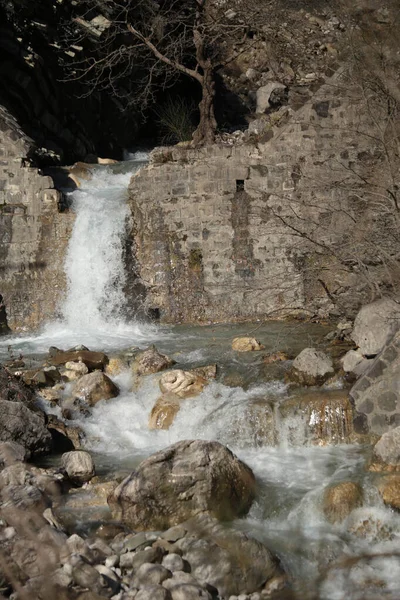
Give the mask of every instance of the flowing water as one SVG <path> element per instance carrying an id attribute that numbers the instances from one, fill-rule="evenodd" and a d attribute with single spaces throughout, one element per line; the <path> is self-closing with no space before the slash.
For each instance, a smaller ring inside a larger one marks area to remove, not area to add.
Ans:
<path id="1" fill-rule="evenodd" d="M 197 398 L 185 400 L 169 431 L 149 431 L 148 426 L 149 413 L 159 395 L 158 376 L 148 377 L 137 391 L 133 392 L 128 370 L 115 378 L 121 392 L 118 398 L 96 404 L 90 416 L 79 421 L 87 436 L 87 446 L 94 454 L 98 474 L 130 470 L 146 456 L 179 440 L 193 438 L 219 441 L 227 445 L 255 471 L 259 484 L 258 497 L 247 518 L 236 522 L 234 526 L 249 532 L 277 553 L 292 578 L 301 599 L 313 590 L 323 600 L 399 598 L 400 562 L 397 555 L 400 538 L 400 516 L 384 506 L 372 482 L 373 475 L 365 473 L 366 448 L 353 445 L 314 447 L 300 430 L 304 423 L 297 416 L 291 427 L 298 430 L 297 447 L 289 437 L 287 424 L 279 418 L 279 405 L 292 394 L 282 379 L 288 364 L 265 367 L 261 353 L 236 354 L 229 347 L 234 336 L 253 334 L 266 346 L 266 352 L 284 350 L 294 355 L 304 347 L 320 343 L 326 330 L 322 326 L 276 322 L 264 324 L 226 325 L 162 328 L 147 323 L 127 322 L 124 318 L 124 290 L 123 247 L 129 214 L 126 202 L 128 181 L 132 175 L 147 160 L 144 155 L 131 155 L 125 164 L 96 170 L 93 178 L 70 196 L 76 219 L 66 259 L 68 290 L 60 321 L 48 324 L 38 335 L 3 339 L 0 345 L 0 358 L 20 353 L 35 360 L 44 355 L 50 345 L 66 348 L 79 344 L 116 354 L 132 346 L 143 348 L 152 343 L 175 359 L 179 368 L 187 368 L 217 362 L 220 375 Z M 350 479 L 361 482 L 364 490 L 364 506 L 352 512 L 344 523 L 332 525 L 323 517 L 322 498 L 327 485 Z"/>

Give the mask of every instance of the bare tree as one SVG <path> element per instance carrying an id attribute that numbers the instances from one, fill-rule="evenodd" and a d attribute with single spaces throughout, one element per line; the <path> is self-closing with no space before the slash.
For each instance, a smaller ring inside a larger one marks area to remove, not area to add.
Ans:
<path id="1" fill-rule="evenodd" d="M 82 62 L 76 62 L 72 64 L 74 78 L 85 79 L 91 89 L 109 88 L 119 97 L 124 96 L 144 109 L 154 100 L 157 92 L 173 84 L 182 74 L 194 80 L 201 87 L 201 100 L 199 104 L 199 122 L 193 136 L 195 146 L 214 142 L 217 125 L 214 109 L 216 71 L 234 60 L 253 43 L 248 35 L 250 22 L 258 10 L 250 3 L 236 1 L 216 0 L 86 0 L 80 4 L 86 9 L 75 21 L 79 27 L 75 31 L 81 39 L 93 33 L 88 25 L 93 22 L 93 14 L 107 16 L 108 24 L 98 37 L 94 55 Z M 133 80 L 136 87 L 132 93 Z M 132 91 L 127 93 L 126 86 Z"/>

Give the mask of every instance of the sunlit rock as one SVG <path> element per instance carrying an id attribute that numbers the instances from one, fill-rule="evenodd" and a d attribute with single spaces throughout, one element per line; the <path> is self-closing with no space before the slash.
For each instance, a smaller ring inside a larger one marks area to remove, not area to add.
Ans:
<path id="1" fill-rule="evenodd" d="M 289 398 L 282 401 L 279 406 L 279 425 L 278 436 L 281 441 L 287 441 L 293 445 L 321 445 L 347 443 L 354 442 L 353 407 L 345 390 L 311 390 L 306 393 L 300 391 Z"/>
<path id="2" fill-rule="evenodd" d="M 345 481 L 329 487 L 325 490 L 323 498 L 323 510 L 326 517 L 329 521 L 333 523 L 342 521 L 350 514 L 352 510 L 358 507 L 362 504 L 363 493 L 361 487 L 358 483 L 350 481 Z"/>
<path id="3" fill-rule="evenodd" d="M 169 429 L 173 422 L 176 415 L 180 409 L 180 398 L 173 394 L 167 394 L 158 398 L 158 399 L 152 409 L 149 419 L 149 429 Z"/>
<path id="4" fill-rule="evenodd" d="M 91 480 L 95 474 L 95 468 L 93 460 L 90 453 L 80 450 L 68 452 L 63 454 L 61 460 L 62 465 L 69 479 L 77 484 L 82 484 Z"/>
<path id="5" fill-rule="evenodd" d="M 382 480 L 379 486 L 379 491 L 382 498 L 385 504 L 397 510 L 400 510 L 400 474 L 393 474 L 389 475 L 385 475 Z"/>
<path id="6" fill-rule="evenodd" d="M 197 395 L 202 392 L 202 391 L 208 382 L 205 378 L 188 371 L 176 370 L 168 371 L 161 376 L 159 383 L 160 388 L 163 393 L 172 393 L 181 398 L 186 398 Z"/>
<path id="7" fill-rule="evenodd" d="M 343 369 L 346 373 L 350 372 L 354 372 L 355 367 L 361 363 L 365 359 L 359 349 L 357 350 L 350 350 L 342 357 L 340 361 Z"/>
<path id="8" fill-rule="evenodd" d="M 144 351 L 137 353 L 132 363 L 132 371 L 135 378 L 143 375 L 147 375 L 160 372 L 167 369 L 173 365 L 175 361 L 167 356 L 160 353 L 154 345 L 152 345 Z"/>
<path id="9" fill-rule="evenodd" d="M 286 375 L 286 379 L 297 383 L 304 386 L 312 386 L 321 385 L 331 377 L 334 373 L 332 359 L 323 352 L 314 348 L 304 348 L 295 359 L 290 370 Z"/>
<path id="10" fill-rule="evenodd" d="M 259 341 L 254 338 L 250 337 L 238 337 L 233 339 L 232 344 L 232 349 L 236 351 L 241 352 L 259 351 L 264 349 L 264 347 Z"/>
<path id="11" fill-rule="evenodd" d="M 389 466 L 398 467 L 400 470 L 400 426 L 383 434 L 379 441 L 375 444 L 374 453 L 376 457 Z"/>
<path id="12" fill-rule="evenodd" d="M 179 442 L 151 456 L 140 464 L 137 469 L 120 484 L 109 497 L 108 501 L 114 518 L 123 522 L 136 530 L 166 529 L 200 513 L 206 513 L 223 520 L 228 520 L 247 513 L 255 496 L 255 479 L 251 469 L 236 457 L 225 447 L 217 442 L 196 440 Z"/>
<path id="13" fill-rule="evenodd" d="M 106 374 L 100 371 L 95 371 L 83 376 L 76 382 L 72 391 L 72 396 L 92 406 L 96 404 L 99 400 L 104 400 L 116 397 L 119 393 L 119 389 Z"/>
<path id="14" fill-rule="evenodd" d="M 77 380 L 84 375 L 88 374 L 89 370 L 85 363 L 81 361 L 76 362 L 70 361 L 65 364 L 65 369 L 62 374 L 70 381 L 73 381 Z"/>
<path id="15" fill-rule="evenodd" d="M 111 357 L 109 361 L 105 368 L 105 373 L 110 377 L 114 377 L 120 374 L 129 368 L 128 362 L 120 357 Z"/>
<path id="16" fill-rule="evenodd" d="M 379 353 L 395 332 L 399 329 L 400 321 L 400 305 L 389 298 L 383 298 L 372 303 L 362 307 L 356 317 L 352 334 L 352 339 L 359 347 L 361 353 L 365 356 L 373 356 Z"/>

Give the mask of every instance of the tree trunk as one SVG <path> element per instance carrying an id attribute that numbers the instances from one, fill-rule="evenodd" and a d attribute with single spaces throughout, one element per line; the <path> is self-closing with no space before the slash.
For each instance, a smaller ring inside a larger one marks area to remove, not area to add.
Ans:
<path id="1" fill-rule="evenodd" d="M 214 112 L 215 82 L 213 68 L 209 63 L 207 66 L 203 67 L 202 98 L 199 104 L 199 109 L 200 117 L 199 124 L 193 135 L 193 145 L 196 146 L 206 145 L 214 143 L 217 125 Z"/>

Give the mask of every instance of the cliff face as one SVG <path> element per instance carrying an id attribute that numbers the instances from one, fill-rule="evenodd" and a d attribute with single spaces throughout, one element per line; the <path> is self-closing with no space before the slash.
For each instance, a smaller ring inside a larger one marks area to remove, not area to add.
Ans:
<path id="1" fill-rule="evenodd" d="M 66 65 L 91 52 L 90 39 L 82 47 L 66 41 L 70 29 L 73 25 L 74 12 L 76 3 L 47 0 L 36 2 L 0 2 L 0 50 L 2 54 L 0 73 L 2 84 L 0 91 L 0 102 L 17 121 L 22 129 L 33 141 L 29 154 L 36 164 L 43 165 L 55 163 L 70 164 L 78 160 L 84 160 L 88 154 L 121 157 L 123 144 L 131 141 L 136 129 L 137 121 L 133 112 L 123 115 L 117 101 L 111 96 L 99 90 L 87 96 L 88 90 L 78 77 L 68 79 Z M 129 139 L 125 134 L 128 130 Z"/>

